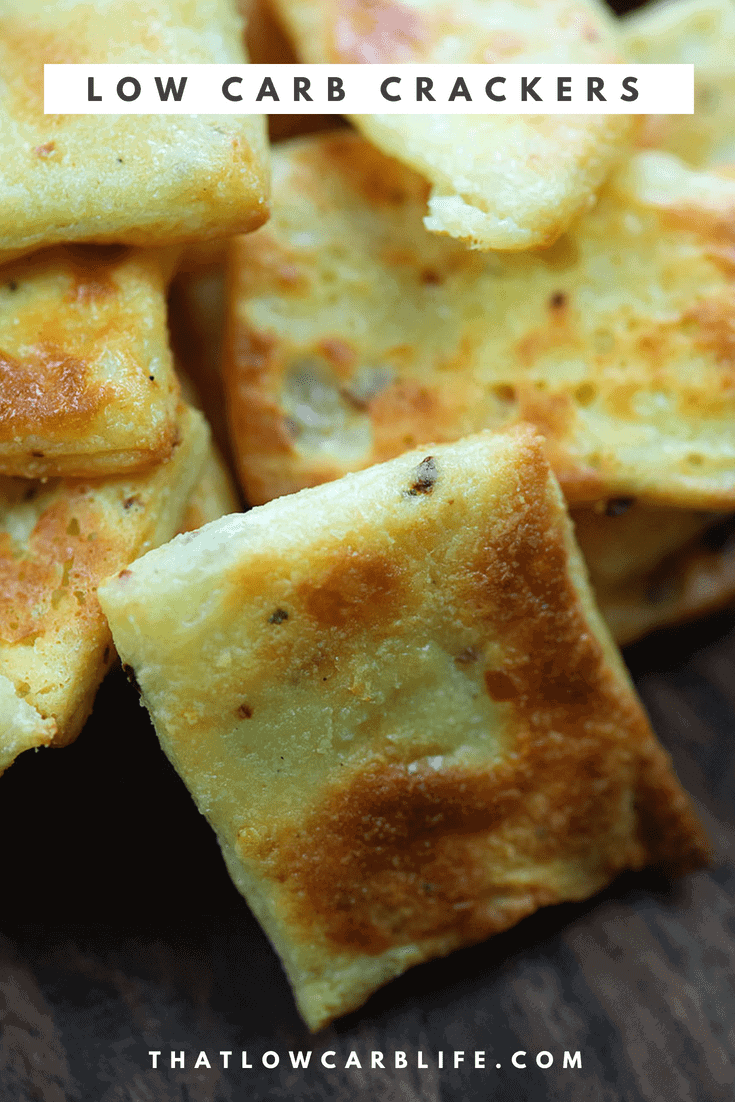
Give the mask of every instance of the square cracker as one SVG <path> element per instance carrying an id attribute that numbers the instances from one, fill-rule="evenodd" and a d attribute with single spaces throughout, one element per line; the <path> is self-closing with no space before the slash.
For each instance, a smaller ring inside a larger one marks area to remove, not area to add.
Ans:
<path id="1" fill-rule="evenodd" d="M 373 990 L 410 966 L 505 929 L 543 904 L 588 897 L 624 869 L 654 863 L 676 873 L 699 864 L 707 849 L 700 827 L 647 721 L 617 652 L 594 606 L 559 490 L 544 458 L 541 439 L 527 427 L 417 452 L 181 536 L 99 588 L 121 658 L 132 667 L 164 748 L 217 832 L 230 872 L 282 957 L 302 1014 L 312 1029 L 360 1005 Z"/>
<path id="2" fill-rule="evenodd" d="M 173 370 L 168 337 L 166 292 L 178 255 L 178 249 L 145 250 L 114 246 L 77 245 L 46 250 L 8 264 L 0 271 L 0 474 L 36 478 L 60 476 L 95 477 L 139 470 L 169 455 L 176 439 L 179 389 Z"/>
<path id="3" fill-rule="evenodd" d="M 735 508 L 735 377 L 732 353 L 735 283 L 731 244 L 735 180 L 690 169 L 671 155 L 639 152 L 606 186 L 596 206 L 550 249 L 504 254 L 470 252 L 457 242 L 427 234 L 421 220 L 426 186 L 420 178 L 355 135 L 336 134 L 300 140 L 274 149 L 274 215 L 267 227 L 235 241 L 232 252 L 224 364 L 234 448 L 246 497 L 253 504 L 382 461 L 426 440 L 450 441 L 479 430 L 530 420 L 546 437 L 550 462 L 571 504 L 618 496 L 713 510 Z"/>
<path id="4" fill-rule="evenodd" d="M 169 458 L 142 475 L 118 477 L 100 481 L 60 480 L 46 483 L 0 477 L 0 677 L 5 692 L 0 691 L 0 763 L 4 768 L 28 744 L 21 739 L 35 710 L 43 740 L 61 746 L 75 739 L 90 711 L 98 685 L 114 657 L 110 632 L 96 597 L 97 584 L 105 576 L 175 535 L 206 456 L 208 437 L 206 424 L 199 413 L 185 409 L 180 416 L 179 440 Z"/>
<path id="5" fill-rule="evenodd" d="M 551 244 L 589 204 L 628 140 L 632 119 L 621 115 L 361 115 L 352 117 L 353 124 L 377 147 L 419 172 L 429 182 L 427 228 L 434 233 L 450 235 L 480 249 L 520 249 Z M 376 63 L 583 63 L 619 61 L 616 28 L 611 12 L 595 0 L 464 0 L 449 6 L 443 0 L 274 0 L 274 4 L 301 60 L 309 62 Z"/>
<path id="6" fill-rule="evenodd" d="M 73 240 L 153 245 L 247 232 L 267 218 L 267 157 L 264 120 L 261 116 L 145 116 L 43 115 L 43 63 L 244 63 L 247 59 L 242 48 L 242 24 L 228 0 L 204 0 L 195 4 L 184 0 L 63 0 L 51 4 L 41 0 L 0 0 L 0 71 L 3 75 L 0 121 L 0 148 L 4 154 L 0 176 L 0 253 L 7 256 L 54 243 Z"/>

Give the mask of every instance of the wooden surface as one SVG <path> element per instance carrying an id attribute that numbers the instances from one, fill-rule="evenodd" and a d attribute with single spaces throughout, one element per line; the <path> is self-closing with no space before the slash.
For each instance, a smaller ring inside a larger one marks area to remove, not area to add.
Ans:
<path id="1" fill-rule="evenodd" d="M 298 1018 L 277 959 L 225 873 L 213 835 L 161 753 L 145 714 L 119 672 L 109 677 L 81 740 L 67 750 L 24 754 L 2 782 L 3 896 L 0 944 L 0 1100 L 54 1102 L 226 1102 L 275 1099 L 410 1102 L 509 1100 L 719 1102 L 735 1095 L 735 881 L 733 859 L 735 792 L 735 616 L 725 616 L 653 637 L 628 651 L 628 659 L 653 722 L 710 829 L 718 853 L 714 868 L 671 886 L 647 874 L 629 875 L 588 903 L 547 909 L 485 944 L 416 969 L 376 994 L 364 1009 L 311 1039 Z M 148 1051 L 160 1049 L 167 1066 L 171 1049 L 187 1053 L 186 1069 L 152 1070 Z M 282 1066 L 290 1049 L 312 1049 L 315 1067 L 295 1072 Z M 465 1065 L 437 1070 L 438 1050 L 450 1065 L 454 1049 L 465 1052 Z M 582 1069 L 561 1067 L 564 1051 L 581 1051 Z M 260 1060 L 266 1050 L 279 1052 L 281 1067 L 266 1071 Z M 555 1064 L 543 1072 L 533 1062 L 538 1051 L 552 1052 Z M 317 1061 L 324 1050 L 335 1050 L 337 1069 L 326 1071 Z M 372 1049 L 384 1052 L 386 1070 L 366 1068 Z M 528 1069 L 513 1069 L 511 1055 L 525 1049 Z M 472 1068 L 474 1050 L 486 1051 L 486 1070 Z M 395 1049 L 407 1052 L 408 1068 L 393 1068 Z M 219 1050 L 232 1050 L 234 1067 L 223 1071 Z M 212 1069 L 192 1067 L 201 1050 L 207 1053 Z M 364 1066 L 344 1069 L 351 1049 Z M 254 1070 L 239 1069 L 243 1048 Z M 428 1068 L 416 1068 L 419 1049 Z"/>

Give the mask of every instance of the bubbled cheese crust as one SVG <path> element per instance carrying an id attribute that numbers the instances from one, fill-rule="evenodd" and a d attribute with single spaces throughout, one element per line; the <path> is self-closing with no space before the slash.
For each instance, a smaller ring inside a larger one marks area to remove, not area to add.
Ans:
<path id="1" fill-rule="evenodd" d="M 501 931 L 543 904 L 587 897 L 624 869 L 652 863 L 679 872 L 700 863 L 707 848 L 699 826 L 648 723 L 592 600 L 560 494 L 534 432 L 524 429 L 425 449 L 179 537 L 100 587 L 100 597 L 121 655 L 134 671 L 164 748 L 217 832 L 231 873 L 280 953 L 304 1018 L 315 1029 L 362 1003 L 374 989 L 410 966 Z"/>

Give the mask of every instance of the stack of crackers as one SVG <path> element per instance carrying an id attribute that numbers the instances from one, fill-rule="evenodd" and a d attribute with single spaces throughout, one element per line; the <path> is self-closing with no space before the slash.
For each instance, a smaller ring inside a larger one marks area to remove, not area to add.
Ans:
<path id="1" fill-rule="evenodd" d="M 267 218 L 268 171 L 265 130 L 262 118 L 44 116 L 43 67 L 44 62 L 118 61 L 244 62 L 241 21 L 224 0 L 196 6 L 180 3 L 102 3 L 41 4 L 0 5 L 0 59 L 4 82 L 0 142 L 4 151 L 0 209 L 0 707 L 0 770 L 29 746 L 67 744 L 77 736 L 91 709 L 97 687 L 115 655 L 111 635 L 95 594 L 100 580 L 179 531 L 240 506 L 213 448 L 206 421 L 183 396 L 171 353 L 167 300 L 169 286 L 188 244 L 255 229 Z"/>
<path id="2" fill-rule="evenodd" d="M 404 0 L 262 0 L 247 11 L 249 52 L 255 61 L 392 62 L 695 61 L 704 74 L 698 116 L 635 120 L 622 116 L 361 116 L 344 123 L 280 118 L 272 130 L 270 221 L 262 120 L 251 117 L 43 118 L 38 60 L 243 61 L 242 27 L 224 0 L 196 6 L 125 6 L 67 4 L 2 20 L 0 48 L 7 51 L 9 111 L 0 133 L 13 152 L 0 276 L 0 470 L 4 474 L 0 603 L 0 767 L 27 748 L 76 737 L 116 647 L 137 685 L 166 751 L 216 831 L 230 872 L 280 953 L 306 1023 L 316 1030 L 409 966 L 501 931 L 543 904 L 588 897 L 624 869 L 653 865 L 677 875 L 707 860 L 707 840 L 637 699 L 616 645 L 735 600 L 735 252 L 735 130 L 731 98 L 735 10 L 729 0 L 679 0 L 619 21 L 596 0 L 525 2 Z M 227 462 L 252 509 L 237 515 Z"/>

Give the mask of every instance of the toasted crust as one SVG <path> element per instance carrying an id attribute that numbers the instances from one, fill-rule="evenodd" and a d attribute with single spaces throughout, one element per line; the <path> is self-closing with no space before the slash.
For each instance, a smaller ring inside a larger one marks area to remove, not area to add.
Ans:
<path id="1" fill-rule="evenodd" d="M 95 594 L 99 580 L 175 534 L 205 458 L 208 438 L 204 419 L 194 411 L 181 411 L 180 438 L 170 457 L 145 474 L 98 481 L 62 480 L 44 483 L 18 479 L 0 479 L 0 674 L 14 686 L 16 694 L 55 729 L 53 743 L 61 746 L 75 739 L 89 713 L 98 685 L 114 657 L 110 633 Z"/>
<path id="2" fill-rule="evenodd" d="M 735 5 L 729 0 L 665 0 L 628 15 L 621 23 L 621 39 L 626 56 L 636 63 L 690 63 L 696 65 L 694 114 L 689 115 L 648 116 L 639 136 L 640 144 L 669 151 L 696 167 L 735 165 Z"/>
<path id="3" fill-rule="evenodd" d="M 166 289 L 177 258 L 177 250 L 132 250 L 117 246 L 72 246 L 47 250 L 5 266 L 0 275 L 0 474 L 33 478 L 61 476 L 96 477 L 140 470 L 169 455 L 176 439 L 178 390 L 168 345 Z"/>
<path id="4" fill-rule="evenodd" d="M 516 250 L 551 244 L 588 205 L 626 143 L 631 120 L 624 116 L 430 115 L 355 115 L 351 121 L 379 148 L 422 174 L 431 184 L 426 225 L 430 231 L 462 239 L 475 248 Z M 274 0 L 280 19 L 292 38 L 299 58 L 311 62 L 566 62 L 612 62 L 618 59 L 614 19 L 597 0 L 532 0 L 520 3 L 497 0 L 465 0 L 451 7 L 439 0 Z"/>
<path id="5" fill-rule="evenodd" d="M 92 115 L 67 116 L 43 114 L 43 63 L 126 62 L 243 63 L 242 26 L 228 0 L 208 0 L 195 4 L 182 0 L 60 0 L 52 5 L 41 0 L 0 3 L 0 70 L 3 74 L 0 138 L 4 154 L 0 185 L 0 254 L 6 258 L 52 243 L 81 240 L 150 246 L 249 231 L 267 218 L 267 170 L 264 123 L 262 117 L 160 116 L 110 116 L 105 120 L 104 140 L 100 140 L 100 120 Z"/>
<path id="6" fill-rule="evenodd" d="M 546 437 L 550 461 L 570 503 L 628 496 L 690 508 L 729 509 L 735 507 L 735 385 L 732 326 L 735 304 L 731 245 L 735 181 L 688 169 L 674 157 L 641 153 L 608 185 L 597 206 L 551 249 L 506 255 L 472 253 L 457 243 L 427 235 L 421 221 L 425 182 L 354 135 L 337 134 L 281 146 L 274 153 L 275 214 L 269 226 L 233 243 L 224 362 L 233 440 L 246 497 L 254 504 L 386 459 L 424 440 L 452 440 L 480 429 L 531 420 Z"/>
<path id="7" fill-rule="evenodd" d="M 392 462 L 215 523 L 152 553 L 99 589 L 122 659 L 133 667 L 165 750 L 217 831 L 230 871 L 284 960 L 301 1012 L 312 1029 L 361 1004 L 374 989 L 409 966 L 499 932 L 543 904 L 587 897 L 622 869 L 654 863 L 674 873 L 696 866 L 708 852 L 702 831 L 652 734 L 616 650 L 593 604 L 557 484 L 550 475 L 540 439 L 527 429 L 411 452 Z"/>

